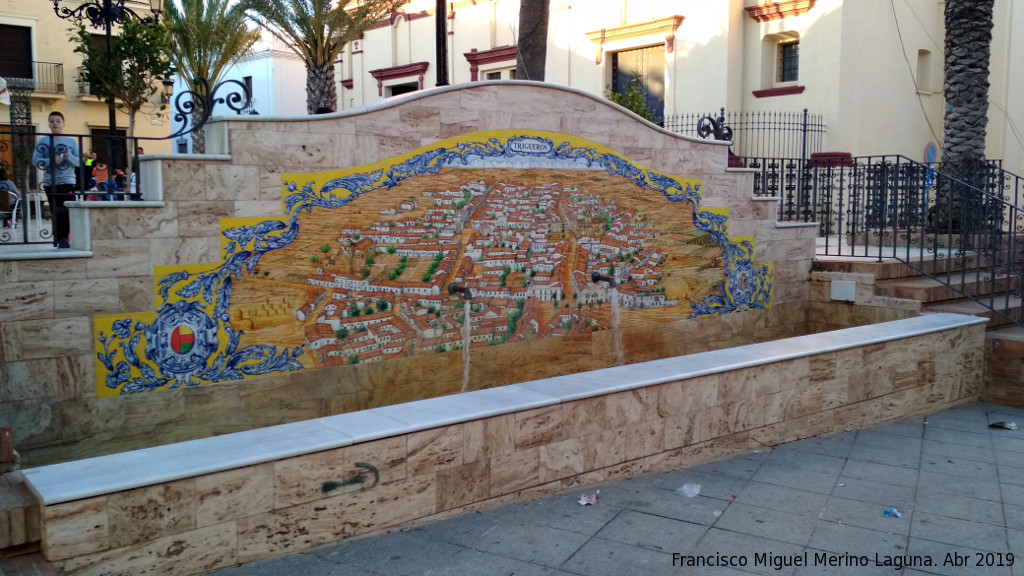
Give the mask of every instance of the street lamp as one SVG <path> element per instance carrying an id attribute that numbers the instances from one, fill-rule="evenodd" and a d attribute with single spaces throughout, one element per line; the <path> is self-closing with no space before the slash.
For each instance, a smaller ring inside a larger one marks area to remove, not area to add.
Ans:
<path id="1" fill-rule="evenodd" d="M 73 8 L 61 6 L 63 0 L 53 0 L 54 10 L 58 17 L 62 19 L 88 20 L 92 27 L 105 29 L 105 45 L 108 56 L 111 49 L 111 31 L 112 25 L 122 23 L 132 18 L 147 26 L 156 26 L 159 22 L 159 17 L 162 11 L 163 0 L 149 0 L 149 6 L 152 16 L 141 15 L 125 6 L 125 0 L 90 0 Z M 116 134 L 116 116 L 113 98 L 107 98 L 109 128 L 107 141 L 108 147 L 108 164 L 112 169 L 118 166 L 114 164 L 113 149 L 113 140 Z"/>
<path id="2" fill-rule="evenodd" d="M 162 104 L 170 104 L 174 91 L 174 80 L 172 79 L 174 72 L 172 71 L 167 75 L 169 76 L 162 81 L 163 92 L 162 93 Z"/>
<path id="3" fill-rule="evenodd" d="M 94 28 L 105 27 L 108 40 L 110 36 L 110 25 L 117 23 L 122 23 L 129 17 L 133 17 L 141 23 L 147 25 L 156 25 L 159 20 L 159 16 L 162 11 L 163 0 L 150 0 L 149 3 L 152 16 L 143 16 L 125 6 L 125 0 L 91 0 L 74 8 L 59 5 L 65 0 L 53 0 L 55 13 L 62 19 L 88 20 Z"/>

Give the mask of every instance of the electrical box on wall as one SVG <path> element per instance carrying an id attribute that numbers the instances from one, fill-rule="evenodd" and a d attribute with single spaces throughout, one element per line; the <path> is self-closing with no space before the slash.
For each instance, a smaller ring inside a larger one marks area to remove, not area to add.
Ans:
<path id="1" fill-rule="evenodd" d="M 838 301 L 854 302 L 856 297 L 856 282 L 850 281 L 843 281 L 835 280 L 831 282 L 830 292 L 831 300 Z"/>

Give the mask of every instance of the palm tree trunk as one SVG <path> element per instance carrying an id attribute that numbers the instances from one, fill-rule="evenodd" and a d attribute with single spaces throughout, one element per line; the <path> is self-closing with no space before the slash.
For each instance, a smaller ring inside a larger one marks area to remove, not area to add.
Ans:
<path id="1" fill-rule="evenodd" d="M 981 206 L 980 195 L 970 188 L 984 189 L 986 173 L 985 154 L 989 82 L 989 65 L 992 37 L 994 0 L 947 0 L 945 6 L 945 77 L 944 92 L 946 103 L 943 144 L 942 172 L 967 185 L 963 186 L 941 179 L 936 192 L 936 204 L 931 215 L 932 228 L 947 232 L 974 232 L 984 219 L 980 212 Z"/>
<path id="2" fill-rule="evenodd" d="M 550 0 L 522 0 L 520 4 L 519 30 L 517 47 L 518 51 L 518 62 L 516 72 L 516 79 L 524 80 L 545 81 L 545 72 Z"/>
<path id="3" fill-rule="evenodd" d="M 202 103 L 197 103 L 192 113 L 191 121 L 193 126 L 200 126 L 192 132 L 192 154 L 205 154 L 205 128 L 203 116 Z"/>
<path id="4" fill-rule="evenodd" d="M 337 94 L 333 62 L 312 64 L 307 62 L 306 90 L 307 94 L 307 113 L 312 114 L 337 111 Z"/>

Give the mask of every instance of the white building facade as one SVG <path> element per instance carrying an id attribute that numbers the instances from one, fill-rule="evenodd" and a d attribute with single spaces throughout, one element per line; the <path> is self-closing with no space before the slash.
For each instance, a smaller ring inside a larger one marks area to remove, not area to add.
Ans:
<path id="1" fill-rule="evenodd" d="M 927 148 L 942 149 L 944 3 L 936 0 L 629 0 L 551 0 L 545 81 L 574 87 L 598 95 L 618 89 L 636 73 L 653 95 L 650 106 L 663 116 L 726 110 L 747 112 L 776 111 L 820 114 L 826 127 L 823 149 L 860 155 L 897 154 L 924 161 Z M 378 23 L 349 45 L 336 65 L 340 111 L 360 107 L 389 97 L 436 86 L 434 1 L 414 0 L 389 19 Z M 449 82 L 454 83 L 509 79 L 515 75 L 519 0 L 458 0 L 447 3 Z M 1010 73 L 1024 69 L 1024 10 L 1012 0 L 997 0 L 992 51 L 988 157 L 1003 160 L 1006 169 L 1024 174 L 1024 107 L 1012 103 L 1024 101 L 1024 75 Z"/>
<path id="2" fill-rule="evenodd" d="M 245 86 L 251 96 L 251 105 L 241 113 L 283 117 L 306 115 L 306 102 L 305 93 L 306 71 L 302 60 L 276 38 L 269 34 L 264 34 L 250 53 L 236 60 L 222 75 L 221 82 L 227 82 L 214 96 L 222 97 L 232 92 L 239 93 L 241 86 Z M 192 138 L 186 134 L 173 140 L 175 153 L 192 153 Z M 229 116 L 237 113 L 224 102 L 214 106 L 212 116 Z M 175 80 L 174 94 L 171 101 L 173 106 L 176 96 L 186 90 L 187 86 L 182 78 L 178 76 Z M 172 134 L 182 129 L 181 121 L 174 121 Z"/>

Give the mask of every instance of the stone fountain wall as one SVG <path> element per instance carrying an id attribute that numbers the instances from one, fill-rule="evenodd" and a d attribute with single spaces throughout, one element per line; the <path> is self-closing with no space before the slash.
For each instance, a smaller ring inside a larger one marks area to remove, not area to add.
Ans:
<path id="1" fill-rule="evenodd" d="M 73 209 L 73 244 L 92 253 L 81 259 L 8 261 L 0 263 L 5 289 L 0 298 L 0 376 L 0 413 L 12 422 L 17 447 L 32 465 L 179 441 L 458 392 L 462 377 L 462 355 L 450 353 L 287 373 L 98 399 L 102 367 L 97 361 L 97 314 L 130 318 L 160 305 L 155 270 L 201 270 L 223 260 L 223 218 L 282 219 L 283 174 L 312 173 L 371 165 L 471 133 L 512 130 L 553 132 L 589 140 L 656 172 L 700 180 L 702 208 L 728 214 L 730 236 L 753 238 L 753 261 L 773 263 L 771 306 L 723 315 L 635 326 L 625 333 L 625 359 L 630 363 L 798 335 L 806 332 L 807 279 L 813 255 L 814 226 L 778 226 L 775 201 L 751 198 L 752 173 L 727 168 L 727 146 L 677 137 L 589 95 L 553 86 L 522 82 L 457 86 L 428 92 L 350 113 L 295 119 L 251 118 L 216 121 L 209 125 L 207 156 L 151 156 L 144 160 L 144 193 L 157 203 L 131 204 L 84 203 Z M 615 364 L 611 333 L 606 330 L 593 335 L 554 338 L 472 350 L 473 379 L 476 389 L 606 367 Z"/>

